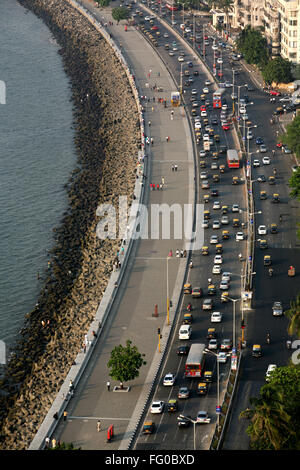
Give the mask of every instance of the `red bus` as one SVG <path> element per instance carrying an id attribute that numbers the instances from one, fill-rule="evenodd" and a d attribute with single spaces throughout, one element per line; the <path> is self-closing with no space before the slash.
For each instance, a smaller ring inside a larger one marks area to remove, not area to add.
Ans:
<path id="1" fill-rule="evenodd" d="M 185 377 L 201 377 L 204 364 L 205 352 L 204 354 L 205 344 L 193 343 L 195 344 L 192 344 L 186 361 L 185 368 Z"/>
<path id="2" fill-rule="evenodd" d="M 224 92 L 224 89 L 222 88 L 218 88 L 213 94 L 213 108 L 221 108 L 222 106 L 222 96 Z"/>
<path id="3" fill-rule="evenodd" d="M 238 153 L 235 149 L 230 149 L 228 150 L 227 151 L 227 163 L 229 168 L 239 168 L 239 163 L 240 165 Z"/>
<path id="4" fill-rule="evenodd" d="M 175 3 L 166 3 L 166 8 L 170 10 L 171 11 L 176 11 L 178 10 L 178 6 L 176 5 L 173 4 Z"/>

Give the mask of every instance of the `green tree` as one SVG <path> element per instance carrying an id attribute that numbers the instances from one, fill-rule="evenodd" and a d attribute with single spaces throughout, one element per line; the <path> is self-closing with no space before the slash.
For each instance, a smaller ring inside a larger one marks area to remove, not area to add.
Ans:
<path id="1" fill-rule="evenodd" d="M 289 422 L 290 417 L 284 408 L 283 394 L 279 388 L 270 383 L 262 387 L 259 396 L 250 399 L 250 404 L 254 407 L 243 411 L 240 415 L 241 418 L 250 418 L 251 423 L 247 429 L 247 433 L 250 438 L 252 448 L 258 450 L 266 449 L 279 450 L 287 448 L 287 441 L 291 431 Z"/>
<path id="2" fill-rule="evenodd" d="M 96 1 L 98 5 L 98 7 L 104 8 L 105 7 L 109 6 L 110 0 L 96 0 Z"/>
<path id="3" fill-rule="evenodd" d="M 286 126 L 286 132 L 283 134 L 279 136 L 278 140 L 282 141 L 285 144 L 296 154 L 299 159 L 300 157 L 300 114 L 297 114 L 296 116 L 291 123 Z"/>
<path id="4" fill-rule="evenodd" d="M 268 62 L 262 69 L 262 74 L 264 79 L 266 83 L 271 84 L 272 82 L 279 83 L 288 83 L 293 80 L 292 69 L 292 63 L 288 60 L 281 57 L 276 57 Z"/>
<path id="5" fill-rule="evenodd" d="M 290 309 L 284 312 L 286 317 L 289 319 L 288 332 L 291 335 L 296 334 L 299 338 L 300 336 L 300 294 L 298 294 L 295 301 L 290 301 Z M 299 175 L 299 190 L 300 188 L 300 173 Z"/>
<path id="6" fill-rule="evenodd" d="M 297 65 L 294 65 L 292 71 L 294 81 L 295 80 L 300 80 L 300 64 L 295 64 Z"/>
<path id="7" fill-rule="evenodd" d="M 247 63 L 259 65 L 257 66 L 262 67 L 267 64 L 269 57 L 269 52 L 266 39 L 265 39 L 260 31 L 253 29 L 248 25 L 239 35 L 236 41 L 236 45 L 238 49 L 242 52 Z"/>
<path id="8" fill-rule="evenodd" d="M 132 342 L 128 339 L 124 348 L 122 345 L 117 346 L 112 350 L 110 359 L 107 364 L 110 369 L 110 377 L 116 380 L 120 381 L 122 388 L 123 383 L 133 379 L 139 376 L 139 370 L 141 366 L 147 364 L 142 358 L 146 355 L 139 353 L 139 352 L 136 346 L 132 346 Z"/>
<path id="9" fill-rule="evenodd" d="M 112 16 L 114 20 L 118 23 L 122 20 L 127 19 L 129 15 L 129 12 L 127 8 L 123 7 L 117 7 L 112 9 Z"/>

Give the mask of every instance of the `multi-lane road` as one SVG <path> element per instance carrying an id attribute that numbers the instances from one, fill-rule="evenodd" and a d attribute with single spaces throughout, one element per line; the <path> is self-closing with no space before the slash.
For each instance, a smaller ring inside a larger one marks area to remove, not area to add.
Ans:
<path id="1" fill-rule="evenodd" d="M 285 365 L 291 353 L 285 349 L 287 320 L 283 317 L 272 317 L 272 305 L 275 300 L 281 301 L 286 309 L 297 293 L 297 281 L 286 276 L 289 264 L 299 265 L 299 253 L 296 234 L 297 204 L 289 199 L 288 181 L 294 157 L 282 153 L 276 146 L 276 130 L 280 130 L 279 125 L 271 125 L 270 118 L 278 103 L 271 103 L 267 94 L 256 87 L 247 73 L 238 61 L 233 62 L 228 58 L 232 50 L 221 46 L 222 41 L 214 35 L 218 49 L 218 55 L 223 61 L 216 70 L 223 72 L 220 81 L 233 84 L 233 70 L 238 71 L 234 76 L 235 92 L 241 99 L 246 94 L 249 99 L 246 109 L 251 122 L 253 138 L 246 142 L 248 158 L 252 167 L 253 193 L 255 208 L 255 228 L 256 236 L 252 310 L 246 314 L 246 348 L 243 352 L 239 382 L 234 405 L 223 446 L 228 449 L 248 449 L 248 438 L 244 432 L 248 422 L 238 420 L 239 413 L 249 405 L 249 397 L 256 395 L 265 381 L 265 374 L 268 364 Z M 217 288 L 214 310 L 223 312 L 222 323 L 211 325 L 210 314 L 202 311 L 202 299 L 193 300 L 192 339 L 182 344 L 198 342 L 207 344 L 206 335 L 208 326 L 216 326 L 220 340 L 233 337 L 233 303 L 220 303 L 219 275 L 212 275 L 213 260 L 215 249 L 209 242 L 212 234 L 219 234 L 225 228 L 230 231 L 230 239 L 222 242 L 224 248 L 222 270 L 232 272 L 229 294 L 234 300 L 240 297 L 241 275 L 241 264 L 238 260 L 238 254 L 245 251 L 245 242 L 236 242 L 232 220 L 234 215 L 231 211 L 232 204 L 238 204 L 241 211 L 239 217 L 241 222 L 246 222 L 246 212 L 245 184 L 232 185 L 232 175 L 244 176 L 242 170 L 226 169 L 225 173 L 220 175 L 220 182 L 211 185 L 212 176 L 216 171 L 211 169 L 212 152 L 220 150 L 220 145 L 225 145 L 229 148 L 237 148 L 231 131 L 224 131 L 220 124 L 220 111 L 208 107 L 209 124 L 220 137 L 220 143 L 214 145 L 209 156 L 197 160 L 206 160 L 209 184 L 220 191 L 217 198 L 211 198 L 207 206 L 211 213 L 210 227 L 205 230 L 205 242 L 209 247 L 210 255 L 205 257 L 200 254 L 193 254 L 193 268 L 189 273 L 189 281 L 203 289 L 206 299 L 208 278 L 212 278 Z M 217 403 L 216 376 L 216 359 L 207 354 L 206 368 L 214 370 L 214 379 L 205 398 L 197 395 L 197 380 L 184 378 L 185 359 L 176 355 L 177 346 L 183 342 L 178 339 L 178 331 L 188 301 L 185 295 L 182 301 L 181 310 L 171 346 L 153 399 L 167 402 L 171 398 L 176 398 L 179 386 L 188 385 L 192 396 L 186 400 L 179 400 L 179 412 L 195 418 L 198 410 L 205 409 L 212 418 L 212 424 L 197 427 L 197 449 L 208 448 L 212 428 L 216 420 L 215 408 Z M 190 112 L 192 111 L 192 90 L 196 90 L 198 99 L 203 92 L 208 75 L 204 68 L 199 66 L 192 53 L 156 18 L 150 23 L 144 18 L 150 15 L 140 6 L 144 16 L 135 15 L 135 20 L 148 30 L 157 25 L 159 32 L 159 52 L 175 77 L 178 84 L 183 83 L 184 99 Z M 176 416 L 165 411 L 160 415 L 147 415 L 157 423 L 156 434 L 149 436 L 140 436 L 136 445 L 136 449 L 193 449 L 193 435 L 192 426 L 186 429 L 177 429 Z M 216 51 L 212 50 L 213 36 L 204 19 L 197 19 L 194 23 L 197 35 L 207 36 L 205 63 L 212 74 L 216 63 Z M 212 220 L 221 219 L 220 210 L 213 210 L 213 203 L 216 199 L 229 207 L 229 226 L 212 229 Z M 180 12 L 166 13 L 163 20 L 177 22 L 172 26 L 182 33 L 179 27 L 183 20 Z M 176 375 L 175 385 L 171 388 L 162 386 L 162 379 L 169 371 Z M 264 254 L 271 254 L 274 276 L 270 279 L 267 268 L 263 264 Z M 251 352 L 254 343 L 262 344 L 263 356 L 259 359 L 253 358 Z M 186 70 L 190 70 L 193 81 L 189 86 L 185 86 L 185 75 L 181 83 L 181 75 Z M 229 111 L 233 104 L 230 96 L 234 89 L 229 86 L 225 90 Z M 258 137 L 262 138 L 267 148 L 267 153 L 259 153 L 260 146 L 255 142 Z M 269 247 L 266 251 L 258 248 L 261 237 L 267 239 Z M 228 365 L 220 365 L 221 376 L 220 381 L 224 380 L 229 369 Z M 259 225 L 266 225 L 268 233 L 263 237 L 256 232 Z M 237 307 L 236 327 L 237 337 L 240 333 L 240 311 Z M 211 190 L 201 190 L 201 181 L 199 177 L 199 202 L 203 202 L 203 195 Z M 268 178 L 273 175 L 276 167 L 276 185 L 268 184 Z M 203 42 L 195 43 L 190 39 L 190 45 L 203 51 Z M 278 224 L 278 234 L 270 234 L 271 223 Z M 279 204 L 272 203 L 273 193 L 279 194 L 280 200 Z M 271 345 L 265 345 L 266 332 L 271 333 Z M 267 200 L 260 200 L 260 193 L 263 189 L 267 192 Z M 210 92 L 206 97 L 212 103 L 213 86 L 209 85 Z M 266 155 L 271 158 L 270 164 L 263 164 L 262 159 Z M 217 160 L 217 164 L 227 163 L 224 155 Z M 248 134 L 241 120 L 241 135 Z M 163 11 L 152 3 L 156 15 Z M 253 91 L 246 91 L 245 83 L 251 84 Z M 265 175 L 266 183 L 258 180 L 259 175 Z M 254 158 L 259 160 L 259 167 L 253 167 Z M 212 124 L 212 117 L 217 117 L 218 125 Z M 202 140 L 198 146 L 198 152 L 204 148 Z M 193 69 L 187 66 L 188 61 L 193 61 Z M 184 63 L 177 60 L 179 56 L 184 56 Z M 194 69 L 199 70 L 199 75 L 193 76 Z M 276 149 L 273 157 L 271 149 Z M 199 168 L 198 177 L 203 169 Z M 153 29 L 153 36 L 158 31 Z"/>

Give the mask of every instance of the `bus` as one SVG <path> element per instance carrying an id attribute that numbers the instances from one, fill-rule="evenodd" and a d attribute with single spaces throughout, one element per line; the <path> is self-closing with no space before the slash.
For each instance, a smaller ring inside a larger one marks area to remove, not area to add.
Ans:
<path id="1" fill-rule="evenodd" d="M 237 150 L 233 149 L 228 149 L 227 152 L 227 160 L 228 168 L 238 168 L 240 167 L 240 163 L 239 156 Z"/>
<path id="2" fill-rule="evenodd" d="M 171 11 L 176 11 L 178 10 L 178 6 L 172 2 L 167 2 L 166 4 L 166 8 Z"/>
<path id="3" fill-rule="evenodd" d="M 193 343 L 191 346 L 186 362 L 185 367 L 185 377 L 201 377 L 204 364 L 205 352 L 204 354 L 205 344 Z"/>
<path id="4" fill-rule="evenodd" d="M 213 94 L 213 108 L 221 108 L 222 106 L 222 96 L 224 92 L 224 89 L 222 88 L 218 88 Z"/>

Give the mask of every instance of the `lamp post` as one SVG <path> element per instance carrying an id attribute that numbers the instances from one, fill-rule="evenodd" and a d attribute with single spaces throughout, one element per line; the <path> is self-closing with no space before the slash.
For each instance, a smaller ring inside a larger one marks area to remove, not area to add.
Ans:
<path id="1" fill-rule="evenodd" d="M 170 307 L 169 290 L 169 268 L 168 266 L 170 257 L 169 256 L 166 258 L 167 262 L 167 325 L 169 325 L 169 321 Z"/>
<path id="2" fill-rule="evenodd" d="M 179 417 L 182 418 L 186 419 L 192 423 L 193 424 L 194 438 L 194 450 L 196 450 L 196 431 L 195 427 L 197 423 L 197 421 L 187 416 L 180 414 Z"/>
<path id="3" fill-rule="evenodd" d="M 233 302 L 233 348 L 236 348 L 236 341 L 235 337 L 236 337 L 235 325 L 236 321 L 236 306 L 235 308 L 236 302 L 237 302 L 241 300 L 241 298 L 235 299 L 231 299 L 233 298 L 228 297 L 229 300 Z"/>
<path id="4" fill-rule="evenodd" d="M 219 367 L 218 354 L 217 354 L 210 350 L 206 348 L 204 350 L 205 353 L 214 355 L 216 357 L 217 365 L 217 405 L 219 408 L 220 404 L 220 391 L 219 374 Z M 219 427 L 220 415 L 218 412 L 217 419 L 217 424 Z"/>

